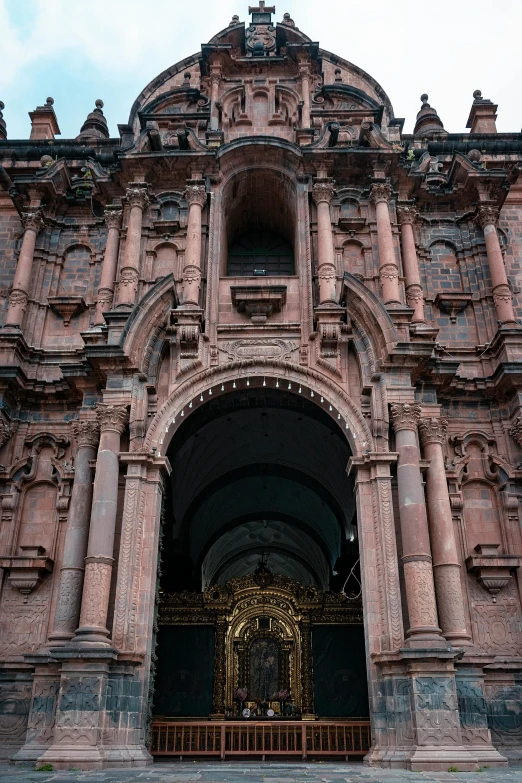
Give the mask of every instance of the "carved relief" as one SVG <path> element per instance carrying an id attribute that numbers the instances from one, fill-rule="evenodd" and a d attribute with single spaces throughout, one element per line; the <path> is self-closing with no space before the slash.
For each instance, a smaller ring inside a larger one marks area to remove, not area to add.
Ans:
<path id="1" fill-rule="evenodd" d="M 522 639 L 520 628 L 520 612 L 518 606 L 506 604 L 492 604 L 474 604 L 472 610 L 472 620 L 475 644 L 486 652 L 493 653 L 509 653 L 513 655 L 519 655 Z"/>
<path id="2" fill-rule="evenodd" d="M 431 562 L 425 561 L 404 562 L 404 577 L 406 585 L 406 594 L 408 598 L 408 611 L 411 629 L 425 626 L 438 627 L 433 580 L 433 574 Z"/>
<path id="3" fill-rule="evenodd" d="M 134 183 L 127 189 L 126 194 L 127 200 L 131 208 L 138 207 L 143 211 L 149 203 L 149 198 L 147 192 L 147 186 L 140 183 Z"/>
<path id="4" fill-rule="evenodd" d="M 77 618 L 77 608 L 79 607 L 83 581 L 83 570 L 68 568 L 61 571 L 60 581 L 59 596 L 57 602 L 55 617 L 55 630 L 59 628 L 72 633 L 76 630 L 75 626 L 75 622 Z"/>
<path id="5" fill-rule="evenodd" d="M 43 216 L 41 210 L 31 211 L 23 212 L 21 216 L 22 224 L 25 231 L 29 230 L 33 231 L 37 234 L 41 231 L 44 226 L 44 221 Z"/>
<path id="6" fill-rule="evenodd" d="M 100 403 L 96 403 L 96 412 L 99 426 L 101 431 L 110 430 L 118 432 L 121 436 L 128 422 L 128 412 L 127 407 Z"/>
<path id="7" fill-rule="evenodd" d="M 258 357 L 282 359 L 289 362 L 292 358 L 292 353 L 297 350 L 297 346 L 295 342 L 266 338 L 268 339 L 243 340 L 239 340 L 229 343 L 225 343 L 221 350 L 228 354 L 228 360 L 231 361 Z"/>
<path id="8" fill-rule="evenodd" d="M 103 628 L 105 626 L 107 609 L 107 602 L 110 589 L 112 566 L 106 562 L 94 561 L 88 558 L 86 564 L 83 597 L 80 621 L 80 626 L 95 626 Z"/>
<path id="9" fill-rule="evenodd" d="M 326 181 L 313 183 L 312 194 L 314 201 L 317 205 L 321 203 L 325 203 L 330 204 L 334 194 L 334 185 L 333 181 L 330 180 Z"/>
<path id="10" fill-rule="evenodd" d="M 79 447 L 85 446 L 86 447 L 96 448 L 98 444 L 100 431 L 99 425 L 96 421 L 88 420 L 79 420 L 73 422 L 71 426 L 72 433 Z"/>
<path id="11" fill-rule="evenodd" d="M 477 224 L 483 229 L 488 225 L 496 226 L 499 216 L 499 210 L 497 206 L 491 205 L 483 205 L 479 206 L 477 215 L 476 220 Z"/>
<path id="12" fill-rule="evenodd" d="M 419 434 L 422 444 L 433 443 L 437 443 L 442 445 L 445 441 L 448 424 L 448 419 L 432 418 L 424 418 L 419 420 Z"/>
<path id="13" fill-rule="evenodd" d="M 395 433 L 402 429 L 416 430 L 421 416 L 421 409 L 420 405 L 407 403 L 401 404 L 395 404 L 395 403 L 390 406 L 391 419 Z"/>
<path id="14" fill-rule="evenodd" d="M 388 203 L 390 199 L 392 193 L 391 186 L 387 183 L 373 183 L 371 190 L 370 198 L 373 204 L 376 205 L 381 202 Z"/>
<path id="15" fill-rule="evenodd" d="M 205 185 L 190 185 L 185 188 L 184 196 L 189 206 L 197 205 L 202 209 L 206 204 L 207 197 Z"/>

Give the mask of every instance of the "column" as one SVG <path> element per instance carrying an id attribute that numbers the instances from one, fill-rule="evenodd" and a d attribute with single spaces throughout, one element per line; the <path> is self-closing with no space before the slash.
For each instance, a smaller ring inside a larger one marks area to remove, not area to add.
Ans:
<path id="1" fill-rule="evenodd" d="M 414 311 L 411 323 L 425 323 L 423 291 L 420 278 L 419 267 L 414 235 L 413 225 L 417 215 L 416 210 L 410 206 L 397 206 L 397 213 L 401 228 L 401 238 L 403 269 L 405 278 L 406 296 L 407 303 Z"/>
<path id="2" fill-rule="evenodd" d="M 9 298 L 5 324 L 5 328 L 22 328 L 24 314 L 27 304 L 32 272 L 33 258 L 37 236 L 44 224 L 41 211 L 38 209 L 33 211 L 22 213 L 21 219 L 24 229 L 24 233 L 20 252 L 16 268 L 13 286 Z"/>
<path id="3" fill-rule="evenodd" d="M 425 458 L 430 461 L 426 483 L 430 539 L 439 619 L 444 637 L 454 646 L 470 645 L 470 636 L 467 632 L 458 556 L 445 470 L 442 446 L 445 439 L 448 422 L 444 419 L 426 418 L 419 421 L 419 430 Z"/>
<path id="4" fill-rule="evenodd" d="M 146 183 L 138 182 L 132 184 L 127 188 L 126 195 L 130 210 L 124 254 L 120 272 L 119 287 L 119 306 L 130 307 L 134 305 L 136 296 L 139 276 L 141 240 L 143 212 L 149 202 Z"/>
<path id="5" fill-rule="evenodd" d="M 209 80 L 211 87 L 211 130 L 218 130 L 219 126 L 219 111 L 217 106 L 219 94 L 219 88 L 221 81 L 221 76 L 220 72 L 214 72 L 210 74 Z"/>
<path id="6" fill-rule="evenodd" d="M 516 325 L 516 321 L 512 301 L 512 293 L 508 281 L 496 228 L 499 214 L 499 210 L 496 206 L 486 205 L 480 205 L 478 212 L 477 221 L 484 233 L 488 261 L 490 272 L 493 296 L 498 321 L 502 324 Z"/>
<path id="7" fill-rule="evenodd" d="M 121 209 L 108 207 L 105 211 L 105 221 L 108 231 L 104 257 L 102 266 L 100 284 L 98 291 L 96 310 L 94 323 L 96 327 L 106 324 L 102 313 L 111 309 L 113 303 L 114 287 L 115 283 L 119 248 L 121 222 L 123 213 Z"/>
<path id="8" fill-rule="evenodd" d="M 384 183 L 373 183 L 371 191 L 371 198 L 376 210 L 377 233 L 380 265 L 379 272 L 384 304 L 400 304 L 398 274 L 398 268 L 393 245 L 393 238 L 388 205 L 391 194 L 390 184 Z"/>
<path id="9" fill-rule="evenodd" d="M 87 555 L 85 562 L 85 572 L 80 619 L 80 625 L 74 638 L 74 642 L 94 645 L 108 645 L 109 632 L 106 627 L 109 596 L 112 572 L 118 489 L 120 438 L 128 419 L 127 407 L 97 403 L 97 417 L 100 430 L 100 440 L 97 458 Z"/>
<path id="10" fill-rule="evenodd" d="M 199 306 L 199 296 L 201 281 L 201 222 L 202 210 L 206 203 L 207 198 L 204 184 L 190 184 L 185 191 L 185 198 L 189 205 L 189 209 L 185 258 L 185 266 L 183 272 L 183 305 Z"/>
<path id="11" fill-rule="evenodd" d="M 419 463 L 419 452 L 417 442 L 417 428 L 420 417 L 420 405 L 406 404 L 391 404 L 391 418 L 396 437 L 396 450 L 398 454 L 397 480 L 405 588 L 410 626 L 407 632 L 407 646 L 424 647 L 445 646 L 438 627 L 431 554 L 425 502 Z"/>
<path id="12" fill-rule="evenodd" d="M 218 717 L 224 716 L 225 712 L 225 694 L 226 672 L 226 636 L 228 625 L 226 619 L 222 618 L 218 618 L 216 626 L 215 641 L 214 675 L 213 694 L 213 716 Z"/>
<path id="13" fill-rule="evenodd" d="M 310 70 L 308 65 L 301 66 L 299 71 L 301 79 L 302 97 L 303 101 L 302 112 L 302 127 L 306 129 L 311 128 L 310 104 Z"/>
<path id="14" fill-rule="evenodd" d="M 99 424 L 95 421 L 81 420 L 72 423 L 72 432 L 77 444 L 74 481 L 72 491 L 65 538 L 59 590 L 52 631 L 49 637 L 49 642 L 53 646 L 66 644 L 73 636 L 78 626 L 81 602 L 83 580 L 91 511 L 92 491 L 92 473 L 90 464 L 96 457 L 96 449 L 99 439 Z"/>
<path id="15" fill-rule="evenodd" d="M 331 303 L 336 304 L 336 271 L 333 240 L 330 211 L 330 205 L 334 192 L 334 180 L 324 179 L 313 184 L 312 195 L 317 207 L 318 260 L 318 271 L 320 304 Z"/>
<path id="16" fill-rule="evenodd" d="M 300 624 L 301 638 L 301 666 L 302 688 L 302 716 L 312 716 L 314 712 L 313 675 L 312 627 L 308 617 L 303 617 Z"/>

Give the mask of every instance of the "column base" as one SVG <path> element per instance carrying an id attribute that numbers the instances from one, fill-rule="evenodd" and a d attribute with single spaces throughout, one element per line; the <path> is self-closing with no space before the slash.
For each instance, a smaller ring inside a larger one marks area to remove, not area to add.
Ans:
<path id="1" fill-rule="evenodd" d="M 75 744 L 64 744 L 59 746 L 53 746 L 37 759 L 37 764 L 51 764 L 56 770 L 76 768 L 80 770 L 84 770 L 103 769 L 105 765 L 105 759 L 97 746 L 89 748 Z"/>
<path id="2" fill-rule="evenodd" d="M 381 747 L 375 746 L 364 758 L 364 765 L 385 768 L 404 769 L 414 771 L 430 771 L 447 772 L 451 766 L 462 772 L 478 771 L 480 767 L 487 765 L 491 767 L 506 767 L 508 763 L 506 759 L 495 751 L 489 752 L 463 746 L 456 746 L 432 745 L 434 746 L 400 747 Z"/>

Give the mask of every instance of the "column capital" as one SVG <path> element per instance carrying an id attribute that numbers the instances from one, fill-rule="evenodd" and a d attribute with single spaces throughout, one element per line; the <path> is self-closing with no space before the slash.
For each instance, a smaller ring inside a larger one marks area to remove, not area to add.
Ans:
<path id="1" fill-rule="evenodd" d="M 137 182 L 139 183 L 131 183 L 126 191 L 126 195 L 127 201 L 131 207 L 137 206 L 143 211 L 149 203 L 149 199 L 147 191 L 148 185 L 145 183 Z"/>
<path id="2" fill-rule="evenodd" d="M 15 430 L 15 426 L 14 423 L 8 420 L 4 413 L 0 413 L 0 449 L 4 446 L 12 436 Z"/>
<path id="3" fill-rule="evenodd" d="M 185 191 L 184 196 L 190 207 L 194 204 L 199 205 L 202 209 L 206 204 L 207 198 L 206 189 L 204 185 L 187 185 Z"/>
<path id="4" fill-rule="evenodd" d="M 522 448 L 522 416 L 519 415 L 514 421 L 509 431 L 509 432 L 517 444 Z"/>
<path id="5" fill-rule="evenodd" d="M 312 195 L 316 205 L 323 202 L 330 204 L 334 194 L 334 181 L 330 179 L 326 179 L 314 182 L 312 189 Z"/>
<path id="6" fill-rule="evenodd" d="M 221 70 L 217 71 L 215 70 L 211 70 L 213 71 L 209 74 L 208 79 L 209 84 L 214 85 L 218 85 L 220 84 L 222 79 L 222 75 Z"/>
<path id="7" fill-rule="evenodd" d="M 79 448 L 84 446 L 96 448 L 99 442 L 100 428 L 98 422 L 93 420 L 77 420 L 72 423 L 71 428 L 73 436 L 76 441 Z"/>
<path id="8" fill-rule="evenodd" d="M 392 403 L 390 408 L 392 423 L 395 432 L 406 429 L 416 431 L 421 414 L 421 406 L 417 404 L 407 403 Z"/>
<path id="9" fill-rule="evenodd" d="M 123 213 L 123 209 L 113 208 L 108 207 L 104 212 L 104 217 L 105 223 L 108 229 L 115 228 L 120 228 L 122 220 Z"/>
<path id="10" fill-rule="evenodd" d="M 375 205 L 378 203 L 383 202 L 388 203 L 391 197 L 392 189 L 389 183 L 385 182 L 381 182 L 379 183 L 373 183 L 371 187 L 370 196 L 371 201 Z"/>
<path id="11" fill-rule="evenodd" d="M 42 213 L 40 209 L 30 211 L 22 212 L 21 215 L 21 219 L 24 231 L 33 230 L 37 234 L 41 231 L 44 226 L 44 221 Z"/>
<path id="12" fill-rule="evenodd" d="M 477 215 L 475 219 L 478 225 L 483 229 L 488 225 L 496 226 L 499 216 L 499 209 L 496 205 L 488 204 L 483 204 L 478 207 Z"/>
<path id="13" fill-rule="evenodd" d="M 445 441 L 448 424 L 448 420 L 440 418 L 431 417 L 419 419 L 419 433 L 422 444 L 437 443 L 442 445 Z"/>
<path id="14" fill-rule="evenodd" d="M 404 225 L 408 224 L 413 225 L 418 217 L 418 211 L 411 205 L 407 205 L 403 204 L 396 207 L 397 215 L 400 225 Z"/>
<path id="15" fill-rule="evenodd" d="M 96 410 L 99 427 L 101 432 L 110 431 L 116 431 L 120 436 L 123 432 L 128 421 L 128 411 L 126 406 L 113 405 L 100 403 L 96 403 Z"/>

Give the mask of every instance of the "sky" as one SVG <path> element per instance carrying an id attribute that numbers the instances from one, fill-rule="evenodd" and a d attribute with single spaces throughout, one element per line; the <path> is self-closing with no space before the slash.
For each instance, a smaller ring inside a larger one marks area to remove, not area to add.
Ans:
<path id="1" fill-rule="evenodd" d="M 35 0 L 0 0 L 0 99 L 6 104 L 3 112 L 9 138 L 28 138 L 31 129 L 28 113 L 52 95 L 62 138 L 75 138 L 97 98 L 102 98 L 111 136 L 118 137 L 117 123 L 127 123 L 131 106 L 143 87 L 164 69 L 199 50 L 200 44 L 228 25 L 232 15 L 239 14 L 241 21 L 248 19 L 248 4 L 256 0 Z M 520 132 L 522 123 L 522 59 L 518 50 L 522 25 L 522 0 L 371 0 L 282 0 L 272 0 L 276 6 L 275 20 L 279 22 L 288 11 L 298 27 L 324 48 L 363 68 L 381 84 L 393 104 L 395 116 L 406 118 L 405 132 L 412 132 L 422 93 L 426 92 L 449 132 L 464 132 L 475 88 L 499 105 L 497 127 L 500 132 Z"/>

